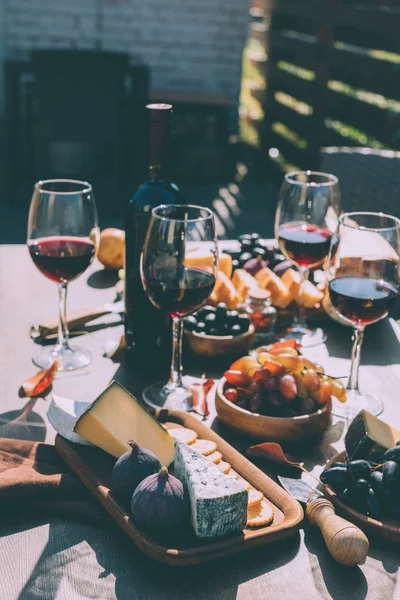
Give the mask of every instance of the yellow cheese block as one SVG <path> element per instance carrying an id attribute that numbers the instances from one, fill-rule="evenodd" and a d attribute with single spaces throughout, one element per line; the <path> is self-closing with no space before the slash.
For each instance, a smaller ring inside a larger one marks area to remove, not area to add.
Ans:
<path id="1" fill-rule="evenodd" d="M 255 276 L 256 281 L 257 280 L 260 287 L 269 291 L 271 295 L 271 299 L 272 305 L 282 308 L 286 308 L 291 303 L 292 299 L 288 289 L 284 283 L 272 270 L 267 267 L 263 267 Z"/>
<path id="2" fill-rule="evenodd" d="M 243 269 L 236 269 L 233 274 L 232 279 L 232 283 L 235 287 L 240 297 L 241 301 L 244 301 L 248 294 L 249 290 L 259 287 L 257 280 L 249 273 Z"/>
<path id="3" fill-rule="evenodd" d="M 291 301 L 296 301 L 300 289 L 301 281 L 301 276 L 299 272 L 295 269 L 289 268 L 283 274 L 281 278 L 282 282 L 286 285 L 287 288 L 291 297 Z"/>
<path id="4" fill-rule="evenodd" d="M 186 255 L 184 263 L 187 266 L 200 269 L 209 266 L 207 267 L 213 268 L 213 262 L 214 258 L 211 252 L 198 249 L 191 252 L 190 250 Z M 221 271 L 230 279 L 232 272 L 232 258 L 230 255 L 223 253 L 219 253 L 219 270 Z"/>
<path id="5" fill-rule="evenodd" d="M 231 280 L 227 277 L 225 273 L 220 270 L 217 275 L 216 282 L 212 293 L 210 297 L 210 303 L 217 304 L 224 301 L 229 309 L 236 309 L 240 301 L 240 297 L 236 289 Z"/>
<path id="6" fill-rule="evenodd" d="M 153 416 L 124 388 L 118 383 L 114 381 L 90 406 L 79 418 L 74 428 L 75 433 L 112 455 L 118 457 L 129 450 L 128 441 L 133 440 L 141 447 L 153 451 L 163 466 L 168 466 L 173 462 L 175 453 L 174 440 Z"/>

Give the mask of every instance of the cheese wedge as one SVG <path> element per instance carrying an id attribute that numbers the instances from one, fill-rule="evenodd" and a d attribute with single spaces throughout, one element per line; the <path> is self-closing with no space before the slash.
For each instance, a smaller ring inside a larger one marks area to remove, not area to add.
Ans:
<path id="1" fill-rule="evenodd" d="M 365 410 L 361 410 L 352 421 L 345 436 L 345 446 L 349 461 L 358 459 L 375 460 L 379 461 L 385 451 L 395 446 L 396 442 L 400 441 L 400 431 L 392 427 Z"/>
<path id="2" fill-rule="evenodd" d="M 306 308 L 314 308 L 323 301 L 324 293 L 316 287 L 313 283 L 307 280 L 302 283 L 298 296 L 298 301 L 303 303 Z"/>
<path id="3" fill-rule="evenodd" d="M 168 466 L 173 462 L 175 453 L 174 446 L 174 440 L 153 416 L 124 388 L 118 383 L 114 381 L 88 408 L 79 418 L 74 427 L 74 432 L 83 438 L 112 455 L 118 457 L 129 450 L 128 441 L 133 439 L 141 448 L 146 448 L 154 452 L 163 466 Z"/>
<path id="4" fill-rule="evenodd" d="M 189 267 L 198 268 L 210 267 L 212 270 L 214 263 L 214 257 L 210 251 L 205 251 L 201 249 L 196 250 L 188 252 L 185 257 L 184 264 Z M 229 279 L 232 274 L 232 258 L 229 254 L 221 253 L 219 255 L 219 263 L 218 267 Z"/>
<path id="5" fill-rule="evenodd" d="M 219 271 L 217 276 L 216 283 L 214 287 L 213 291 L 210 297 L 210 301 L 215 304 L 221 302 L 225 302 L 230 309 L 236 308 L 240 302 L 240 298 L 235 287 L 230 279 L 221 271 Z"/>
<path id="6" fill-rule="evenodd" d="M 271 303 L 275 306 L 282 308 L 286 308 L 291 302 L 292 298 L 287 287 L 281 279 L 272 270 L 267 267 L 265 267 L 256 274 L 255 278 L 258 282 L 260 287 L 269 291 L 271 295 Z"/>
<path id="7" fill-rule="evenodd" d="M 259 287 L 258 283 L 254 276 L 253 276 L 244 269 L 236 269 L 233 274 L 232 279 L 232 283 L 235 287 L 239 296 L 240 296 L 241 301 L 244 301 L 247 296 L 249 291 L 254 288 Z"/>
<path id="8" fill-rule="evenodd" d="M 299 272 L 294 269 L 290 268 L 285 271 L 281 277 L 282 282 L 286 285 L 287 288 L 291 297 L 291 301 L 295 301 L 298 295 L 300 289 L 301 281 L 301 276 Z"/>

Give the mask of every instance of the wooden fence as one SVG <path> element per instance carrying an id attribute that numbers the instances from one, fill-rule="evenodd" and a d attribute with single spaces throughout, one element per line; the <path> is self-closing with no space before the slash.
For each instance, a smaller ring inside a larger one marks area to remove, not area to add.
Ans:
<path id="1" fill-rule="evenodd" d="M 243 83 L 248 87 L 251 109 L 241 106 L 242 123 L 255 131 L 256 142 L 274 159 L 278 159 L 283 168 L 292 165 L 303 168 L 316 168 L 319 160 L 319 149 L 323 146 L 367 146 L 400 149 L 400 4 L 398 0 L 259 0 L 253 0 L 251 12 L 253 19 L 248 47 L 245 58 L 250 76 Z"/>

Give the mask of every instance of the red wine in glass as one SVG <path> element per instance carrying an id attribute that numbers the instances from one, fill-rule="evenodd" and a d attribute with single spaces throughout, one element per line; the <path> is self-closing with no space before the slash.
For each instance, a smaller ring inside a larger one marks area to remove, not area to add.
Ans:
<path id="1" fill-rule="evenodd" d="M 29 250 L 32 260 L 40 271 L 51 280 L 57 283 L 69 282 L 75 279 L 87 269 L 95 254 L 95 246 L 91 241 L 73 237 L 61 236 L 57 237 L 39 238 L 29 243 Z"/>
<path id="2" fill-rule="evenodd" d="M 306 267 L 317 266 L 322 264 L 328 254 L 332 237 L 332 233 L 328 230 L 319 226 L 306 223 L 285 223 L 278 228 L 278 241 L 282 250 L 293 262 L 302 267 Z"/>
<path id="3" fill-rule="evenodd" d="M 343 276 L 331 280 L 329 284 L 329 293 L 332 304 L 337 311 L 344 317 L 356 325 L 367 325 L 375 322 L 385 317 L 390 310 L 398 294 L 396 287 L 389 283 L 382 280 L 369 277 L 351 276 Z"/>
<path id="4" fill-rule="evenodd" d="M 215 283 L 215 279 L 214 275 L 206 271 L 194 268 L 182 267 L 182 270 L 174 268 L 168 269 L 164 269 L 160 272 L 156 273 L 156 278 L 152 279 L 148 278 L 146 287 L 149 298 L 154 305 L 164 311 L 172 318 L 185 316 L 198 309 L 207 299 L 213 290 Z"/>

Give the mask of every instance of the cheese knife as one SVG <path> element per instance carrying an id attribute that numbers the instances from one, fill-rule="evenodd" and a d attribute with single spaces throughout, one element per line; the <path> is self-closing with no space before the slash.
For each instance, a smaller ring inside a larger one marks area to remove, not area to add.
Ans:
<path id="1" fill-rule="evenodd" d="M 124 300 L 118 300 L 120 301 L 105 304 L 95 308 L 73 312 L 68 315 L 68 325 L 69 329 L 76 329 L 95 319 L 108 314 L 122 314 L 124 311 Z M 31 338 L 35 339 L 40 338 L 44 338 L 57 332 L 58 328 L 58 321 L 49 321 L 37 325 L 33 325 L 30 332 Z"/>
<path id="2" fill-rule="evenodd" d="M 301 471 L 298 478 L 284 477 L 278 474 L 278 479 L 285 490 L 301 503 L 305 505 L 305 513 L 308 520 L 312 525 L 319 527 L 323 536 L 328 550 L 333 558 L 339 563 L 345 566 L 355 566 L 361 564 L 365 561 L 369 548 L 369 543 L 367 537 L 357 526 L 337 515 L 333 505 L 318 488 L 319 481 L 307 471 Z"/>

